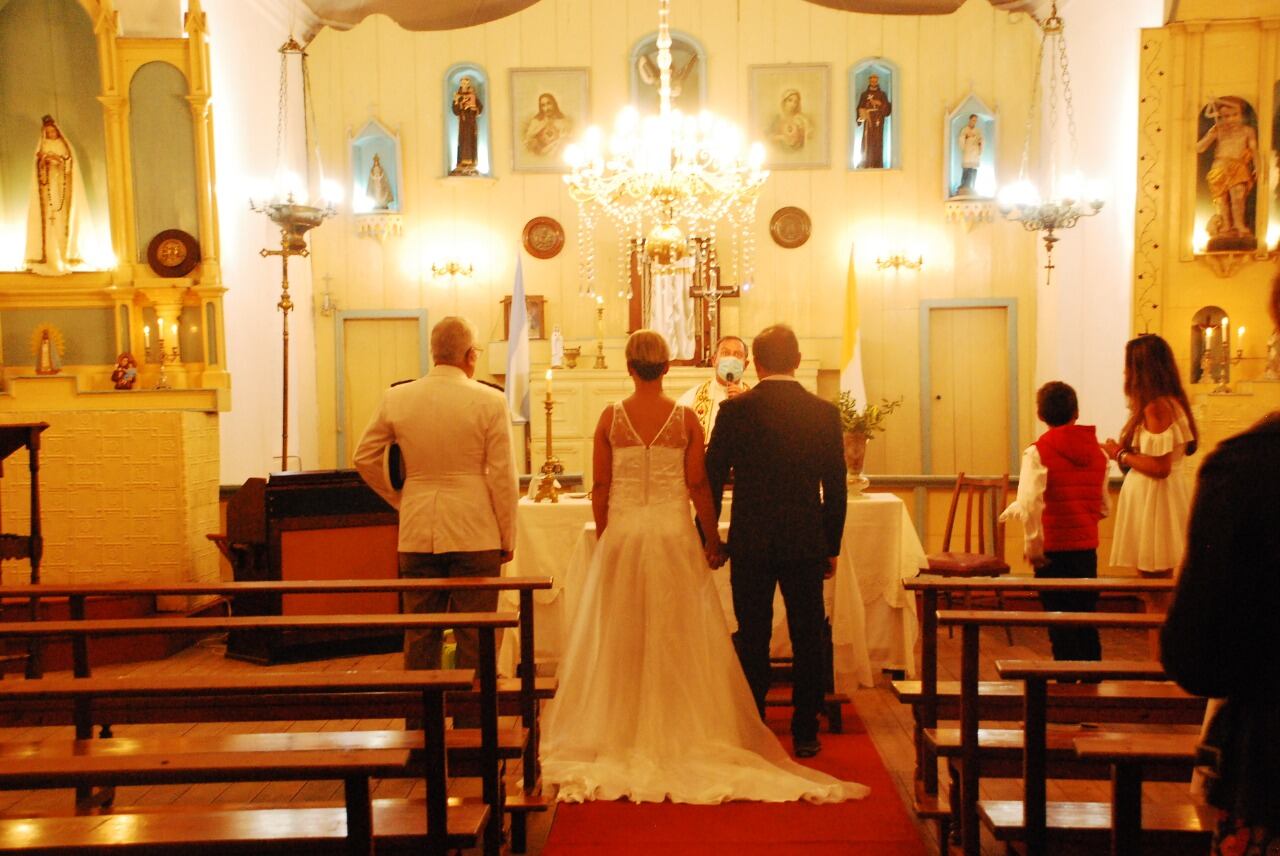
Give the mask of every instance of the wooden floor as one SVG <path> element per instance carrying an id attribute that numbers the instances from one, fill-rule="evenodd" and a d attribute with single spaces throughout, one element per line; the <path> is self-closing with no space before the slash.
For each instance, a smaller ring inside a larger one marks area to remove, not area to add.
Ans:
<path id="1" fill-rule="evenodd" d="M 187 786 L 127 787 L 116 790 L 116 809 L 137 808 L 162 811 L 197 805 L 308 802 L 341 804 L 341 782 L 291 782 L 281 783 L 202 784 Z M 96 675 L 219 673 L 258 671 L 267 668 L 288 672 L 392 668 L 401 665 L 400 654 L 378 654 L 264 667 L 224 658 L 220 641 L 212 638 L 164 660 L 105 667 L 94 671 Z M 896 702 L 884 681 L 877 687 L 856 692 L 855 704 L 910 813 L 914 753 L 910 711 Z M 277 731 L 330 731 L 400 727 L 400 720 L 372 719 L 313 722 L 282 722 L 140 726 L 118 726 L 116 736 L 170 736 Z M 1012 648 L 1001 631 L 983 632 L 983 679 L 995 679 L 994 660 L 1001 658 L 1049 657 L 1049 646 L 1044 631 L 1017 630 Z M 15 817 L 67 812 L 74 801 L 70 790 L 0 792 L 0 816 Z M 1145 659 L 1149 656 L 1145 634 L 1133 631 L 1108 631 L 1103 633 L 1103 651 L 1107 659 Z M 1109 787 L 1106 782 L 1049 782 L 1049 799 L 1108 800 Z M 8 742 L 71 738 L 71 728 L 0 728 L 0 741 Z M 940 680 L 958 680 L 959 638 L 949 639 L 944 632 L 940 640 Z M 1185 784 L 1146 784 L 1146 799 L 1170 803 L 1189 800 Z M 421 793 L 422 783 L 410 780 L 384 780 L 377 782 L 373 796 L 398 797 Z M 983 798 L 1020 798 L 1021 781 L 983 779 Z M 530 827 L 530 853 L 539 853 L 553 818 L 553 813 L 532 815 Z M 938 853 L 934 827 L 920 824 L 920 832 L 931 853 Z M 468 795 L 480 793 L 477 780 L 459 780 L 451 790 Z M 983 853 L 1004 854 L 1004 847 L 987 838 Z"/>

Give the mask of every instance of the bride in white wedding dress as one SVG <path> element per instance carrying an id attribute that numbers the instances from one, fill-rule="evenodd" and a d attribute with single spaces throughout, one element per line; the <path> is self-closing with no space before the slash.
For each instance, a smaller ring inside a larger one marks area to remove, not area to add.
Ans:
<path id="1" fill-rule="evenodd" d="M 662 394 L 662 378 L 669 362 L 666 341 L 654 331 L 640 330 L 627 341 L 626 354 L 636 394 L 603 411 L 595 435 L 593 505 L 599 536 L 559 671 L 559 689 L 544 714 L 543 778 L 559 787 L 560 801 L 621 800 L 711 804 L 734 800 L 835 802 L 867 795 L 866 786 L 841 781 L 793 762 L 760 717 L 736 656 L 706 558 L 722 555 L 703 459 L 704 445 L 697 417 Z M 691 498 L 708 539 L 706 557 L 688 509 Z"/>

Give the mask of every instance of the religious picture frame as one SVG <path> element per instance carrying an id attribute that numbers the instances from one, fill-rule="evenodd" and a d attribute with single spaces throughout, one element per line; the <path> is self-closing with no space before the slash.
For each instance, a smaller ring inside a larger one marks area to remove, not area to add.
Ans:
<path id="1" fill-rule="evenodd" d="M 529 338 L 534 340 L 547 338 L 545 323 L 545 297 L 541 295 L 526 295 L 526 310 L 529 327 Z M 512 295 L 506 295 L 502 299 L 504 322 L 504 340 L 510 340 L 510 323 L 512 300 Z"/>
<path id="2" fill-rule="evenodd" d="M 897 169 L 902 168 L 901 145 L 902 106 L 899 97 L 901 75 L 896 63 L 879 56 L 862 59 L 851 66 L 849 72 L 849 147 L 847 163 L 850 170 Z"/>
<path id="3" fill-rule="evenodd" d="M 671 34 L 671 106 L 688 115 L 694 115 L 704 110 L 707 100 L 707 86 L 708 72 L 706 51 L 700 41 L 688 33 L 672 29 Z M 656 44 L 658 33 L 654 31 L 641 38 L 633 45 L 628 58 L 628 72 L 630 84 L 630 103 L 643 114 L 657 114 L 659 109 L 659 85 L 660 71 L 657 64 L 658 49 Z"/>
<path id="4" fill-rule="evenodd" d="M 351 190 L 352 212 L 358 215 L 398 214 L 404 211 L 403 188 L 403 163 L 399 136 L 372 116 L 359 130 L 350 135 Z"/>
<path id="5" fill-rule="evenodd" d="M 822 168 L 830 165 L 831 116 L 830 101 L 830 66 L 826 64 L 783 64 L 779 65 L 753 65 L 749 67 L 749 138 L 762 140 L 766 154 L 766 165 L 772 169 L 797 169 Z"/>
<path id="6" fill-rule="evenodd" d="M 996 194 L 996 154 L 998 150 L 998 118 L 995 111 L 986 105 L 980 97 L 971 92 L 945 117 L 943 132 L 944 170 L 943 181 L 943 194 L 946 199 L 961 200 L 992 200 Z"/>
<path id="7" fill-rule="evenodd" d="M 590 125 L 590 73 L 588 68 L 512 68 L 510 72 L 510 102 L 512 137 L 512 169 L 516 172 L 564 173 L 569 171 L 565 158 L 565 148 Z"/>

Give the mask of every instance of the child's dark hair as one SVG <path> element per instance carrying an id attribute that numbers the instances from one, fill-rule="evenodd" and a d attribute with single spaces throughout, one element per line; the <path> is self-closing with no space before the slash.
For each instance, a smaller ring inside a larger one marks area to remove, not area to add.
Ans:
<path id="1" fill-rule="evenodd" d="M 1078 401 L 1076 391 L 1069 385 L 1060 381 L 1052 381 L 1043 385 L 1037 392 L 1037 416 L 1050 427 L 1058 427 L 1066 424 L 1078 416 Z"/>

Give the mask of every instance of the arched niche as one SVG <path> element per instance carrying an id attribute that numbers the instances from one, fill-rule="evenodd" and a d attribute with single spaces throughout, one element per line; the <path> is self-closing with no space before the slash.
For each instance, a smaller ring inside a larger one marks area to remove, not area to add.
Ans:
<path id="1" fill-rule="evenodd" d="M 708 74 L 706 51 L 699 40 L 685 32 L 672 29 L 672 57 L 671 74 L 672 106 L 686 114 L 697 114 L 705 107 Z M 633 45 L 629 58 L 630 102 L 642 113 L 657 113 L 659 104 L 659 71 L 657 63 L 656 31 L 641 38 Z"/>
<path id="2" fill-rule="evenodd" d="M 488 76 L 481 67 L 473 63 L 458 63 L 448 69 L 444 77 L 443 124 L 446 137 L 444 150 L 447 156 L 445 175 L 491 176 L 491 144 L 490 121 L 491 108 Z M 474 163 L 470 166 L 460 163 L 459 153 L 461 120 L 453 108 L 465 78 L 476 94 L 480 112 L 476 118 Z"/>
<path id="3" fill-rule="evenodd" d="M 356 215 L 399 213 L 403 212 L 403 172 L 400 142 L 398 136 L 376 119 L 371 119 L 351 138 L 351 159 L 352 177 L 351 194 L 353 211 Z M 375 158 L 382 175 L 374 175 Z"/>
<path id="4" fill-rule="evenodd" d="M 996 193 L 997 115 L 976 94 L 970 93 L 947 115 L 944 126 L 944 194 L 949 198 L 992 199 Z M 980 155 L 974 179 L 969 187 L 964 181 L 966 143 L 972 148 L 975 140 L 980 147 Z M 976 138 L 971 136 L 966 141 L 965 134 L 977 134 Z M 970 129 L 971 118 L 974 125 Z"/>
<path id="5" fill-rule="evenodd" d="M 850 146 L 847 162 L 850 169 L 901 169 L 902 106 L 900 102 L 901 74 L 897 65 L 884 57 L 869 57 L 861 60 L 852 65 L 849 71 L 849 98 Z M 880 142 L 882 153 L 882 165 L 871 167 L 865 159 L 868 144 L 874 150 L 874 138 L 867 140 L 870 124 L 866 122 L 859 122 L 859 104 L 864 93 L 868 91 L 872 75 L 877 77 L 879 88 L 887 94 L 889 103 L 888 114 L 884 119 Z"/>
<path id="6" fill-rule="evenodd" d="M 107 160 L 103 110 L 97 98 L 102 93 L 97 42 L 90 13 L 78 0 L 10 0 L 0 3 L 0 103 L 5 107 L 0 113 L 0 269 L 22 269 L 25 250 L 28 212 L 34 180 L 33 156 L 39 141 L 43 115 L 52 115 L 66 139 L 71 143 L 83 179 L 86 205 L 80 211 L 80 250 L 87 268 L 113 267 L 107 188 Z"/>
<path id="7" fill-rule="evenodd" d="M 179 69 L 166 62 L 152 61 L 139 67 L 130 81 L 130 143 L 132 166 L 134 215 L 137 238 L 137 261 L 145 262 L 148 245 L 154 236 L 167 229 L 180 229 L 195 237 L 199 235 L 195 149 L 191 110 L 186 99 L 189 90 L 186 78 Z"/>
<path id="8" fill-rule="evenodd" d="M 1225 384 L 1230 380 L 1231 333 L 1228 316 L 1224 309 L 1213 304 L 1200 308 L 1193 316 L 1190 331 L 1189 351 L 1191 384 L 1215 382 Z"/>

